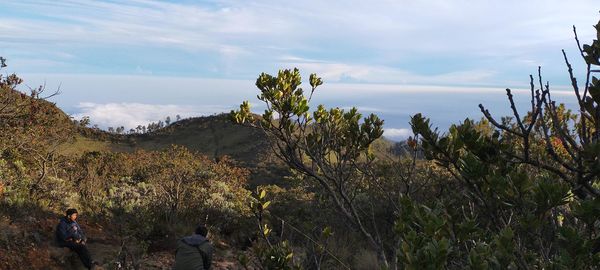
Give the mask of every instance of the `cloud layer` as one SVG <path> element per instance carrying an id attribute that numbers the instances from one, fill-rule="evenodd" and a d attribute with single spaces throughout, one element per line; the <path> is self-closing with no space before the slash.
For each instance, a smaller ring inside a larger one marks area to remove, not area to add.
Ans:
<path id="1" fill-rule="evenodd" d="M 221 106 L 209 106 L 199 107 L 176 105 L 163 105 L 132 103 L 108 103 L 104 104 L 86 103 L 78 104 L 79 112 L 72 116 L 76 119 L 80 119 L 86 116 L 90 117 L 93 124 L 97 124 L 100 127 L 105 129 L 109 127 L 118 127 L 123 126 L 128 130 L 139 125 L 145 126 L 151 122 L 164 121 L 168 115 L 174 121 L 177 115 L 183 118 L 202 116 L 223 112 L 228 109 Z"/>
<path id="2" fill-rule="evenodd" d="M 78 119 L 86 115 L 91 117 L 92 122 L 104 127 L 121 125 L 129 128 L 163 119 L 167 116 L 196 116 L 226 112 L 237 107 L 243 100 L 249 100 L 253 105 L 253 111 L 260 113 L 264 108 L 256 99 L 258 91 L 251 80 L 200 79 L 173 77 L 108 75 L 35 74 L 24 74 L 25 82 L 31 86 L 45 84 L 50 91 L 61 85 L 61 95 L 52 99 L 64 110 Z M 347 109 L 356 106 L 363 115 L 375 113 L 385 120 L 386 136 L 402 137 L 407 133 L 398 133 L 393 129 L 407 129 L 411 114 L 421 113 L 432 118 L 432 124 L 443 129 L 466 118 L 480 119 L 482 115 L 477 105 L 482 103 L 495 115 L 507 115 L 511 114 L 503 87 L 429 86 L 397 84 L 386 84 L 326 83 L 319 88 L 313 97 L 312 103 L 313 109 L 319 104 Z M 569 89 L 550 85 L 554 98 L 560 102 L 565 102 L 572 109 L 575 105 L 575 97 Z M 525 88 L 513 88 L 517 107 L 524 109 L 528 109 L 529 90 Z"/>
<path id="3" fill-rule="evenodd" d="M 75 119 L 80 119 L 84 117 L 90 117 L 92 123 L 104 129 L 123 126 L 128 130 L 139 125 L 145 126 L 149 123 L 153 122 L 162 121 L 168 116 L 174 121 L 178 115 L 182 118 L 196 117 L 222 113 L 230 109 L 220 106 L 209 106 L 199 107 L 175 105 L 146 104 L 138 103 L 108 103 L 104 104 L 88 103 L 82 103 L 78 105 L 79 112 L 71 116 Z M 412 130 L 404 128 L 385 128 L 384 132 L 384 136 L 389 139 L 397 141 L 403 140 L 412 135 Z M 363 112 L 368 112 L 369 108 L 358 108 Z"/>
<path id="4" fill-rule="evenodd" d="M 404 140 L 413 135 L 413 134 L 412 130 L 408 129 L 407 129 L 388 128 L 384 129 L 384 134 L 383 136 L 391 140 L 398 141 Z"/>

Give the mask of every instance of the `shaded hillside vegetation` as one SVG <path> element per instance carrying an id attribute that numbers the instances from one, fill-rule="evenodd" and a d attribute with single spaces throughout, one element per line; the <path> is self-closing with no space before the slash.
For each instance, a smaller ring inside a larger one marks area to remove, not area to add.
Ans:
<path id="1" fill-rule="evenodd" d="M 218 160 L 226 156 L 237 165 L 248 168 L 252 171 L 251 179 L 253 184 L 274 183 L 287 174 L 287 170 L 271 155 L 268 143 L 263 135 L 258 130 L 233 124 L 225 115 L 210 116 L 184 119 L 152 132 L 141 134 L 129 134 L 125 135 L 108 133 L 100 130 L 96 130 L 86 127 L 80 127 L 80 131 L 74 140 L 61 146 L 61 153 L 71 155 L 79 155 L 87 151 L 132 152 L 138 150 L 145 150 L 150 151 L 167 149 L 172 145 L 179 145 L 200 153 L 212 159 Z"/>
<path id="2" fill-rule="evenodd" d="M 226 157 L 217 161 L 180 146 L 171 146 L 155 151 L 149 151 L 125 145 L 127 138 L 118 138 L 98 131 L 86 129 L 74 124 L 70 118 L 48 101 L 44 89 L 35 89 L 28 95 L 15 90 L 22 82 L 16 75 L 0 76 L 0 227 L 0 269 L 64 269 L 70 266 L 63 260 L 62 249 L 56 249 L 53 239 L 53 228 L 66 208 L 74 207 L 79 209 L 91 240 L 89 245 L 99 263 L 108 268 L 145 269 L 164 269 L 169 267 L 173 258 L 174 244 L 177 238 L 190 233 L 199 222 L 211 226 L 216 244 L 223 242 L 222 246 L 230 250 L 222 265 L 230 265 L 236 261 L 231 252 L 245 246 L 252 233 L 242 230 L 247 219 L 247 170 L 235 166 Z M 78 144 L 86 146 L 84 150 L 74 149 Z M 81 138 L 95 144 L 80 143 Z M 116 145 L 122 151 L 112 151 Z M 218 251 L 217 258 L 223 258 Z M 110 151 L 95 151 L 105 149 Z"/>
<path id="3" fill-rule="evenodd" d="M 115 134 L 87 127 L 78 127 L 78 132 L 73 139 L 62 145 L 60 149 L 61 154 L 68 155 L 80 155 L 86 152 L 98 151 L 103 152 L 133 152 L 137 150 L 145 150 L 150 151 L 167 149 L 172 145 L 183 146 L 192 151 L 196 151 L 216 161 L 227 156 L 232 163 L 250 170 L 250 182 L 252 186 L 267 184 L 287 185 L 282 179 L 290 175 L 286 166 L 274 155 L 266 136 L 258 129 L 233 123 L 227 114 L 218 115 L 183 119 L 152 132 L 140 134 Z M 406 153 L 402 143 L 394 143 L 381 137 L 374 145 L 373 148 L 377 155 L 383 158 L 392 158 Z"/>

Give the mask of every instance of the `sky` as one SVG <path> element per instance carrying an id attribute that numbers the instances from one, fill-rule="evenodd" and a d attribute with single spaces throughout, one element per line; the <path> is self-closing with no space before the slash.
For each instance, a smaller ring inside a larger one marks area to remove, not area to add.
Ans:
<path id="1" fill-rule="evenodd" d="M 0 56 L 6 58 L 8 66 L 2 73 L 16 73 L 24 79 L 26 86 L 33 87 L 44 84 L 49 91 L 60 88 L 61 94 L 51 100 L 75 118 L 90 116 L 92 122 L 102 127 L 117 126 L 133 127 L 177 115 L 188 117 L 227 112 L 248 99 L 260 112 L 254 80 L 262 72 L 274 74 L 280 69 L 298 67 L 306 79 L 310 73 L 318 73 L 325 82 L 316 94 L 314 102 L 331 107 L 349 108 L 356 105 L 363 114 L 375 113 L 385 120 L 385 137 L 400 139 L 410 136 L 409 115 L 421 112 L 442 130 L 469 117 L 477 119 L 481 117 L 477 104 L 482 103 L 497 115 L 507 115 L 510 109 L 505 99 L 505 88 L 515 89 L 518 103 L 525 109 L 530 74 L 536 74 L 538 65 L 542 67 L 544 80 L 549 82 L 558 100 L 573 105 L 575 100 L 568 87 L 569 80 L 561 49 L 565 50 L 574 66 L 576 76 L 581 77 L 584 67 L 573 39 L 573 25 L 577 26 L 580 41 L 588 44 L 595 36 L 593 26 L 600 18 L 598 1 L 512 0 L 483 0 L 311 1 L 225 1 L 73 0 L 2 0 L 0 4 Z"/>

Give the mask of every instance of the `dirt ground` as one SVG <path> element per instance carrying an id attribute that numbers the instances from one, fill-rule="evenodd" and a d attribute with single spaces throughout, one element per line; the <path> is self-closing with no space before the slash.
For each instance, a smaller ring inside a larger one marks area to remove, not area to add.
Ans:
<path id="1" fill-rule="evenodd" d="M 0 216 L 0 269 L 4 270 L 37 269 L 85 269 L 76 254 L 64 248 L 57 247 L 54 243 L 54 231 L 59 218 L 52 215 L 46 215 L 42 217 L 35 217 L 12 218 Z M 118 263 L 117 260 L 121 246 L 119 240 L 115 238 L 99 224 L 91 224 L 82 219 L 80 223 L 88 238 L 88 247 L 93 258 L 101 265 L 95 269 L 128 269 Z M 171 269 L 174 261 L 174 250 L 169 249 L 150 252 L 141 259 L 140 269 Z M 213 269 L 239 269 L 235 253 L 224 243 L 217 243 L 213 265 Z"/>

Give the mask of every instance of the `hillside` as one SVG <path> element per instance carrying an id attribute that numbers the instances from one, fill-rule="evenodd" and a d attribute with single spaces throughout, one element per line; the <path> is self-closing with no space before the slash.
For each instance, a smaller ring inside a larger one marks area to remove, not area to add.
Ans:
<path id="1" fill-rule="evenodd" d="M 164 149 L 172 145 L 179 145 L 200 153 L 212 159 L 218 160 L 226 156 L 236 165 L 247 168 L 251 171 L 251 184 L 256 185 L 272 183 L 282 184 L 281 179 L 289 173 L 283 165 L 272 153 L 266 138 L 260 130 L 247 126 L 235 124 L 230 121 L 226 113 L 212 116 L 196 117 L 180 120 L 154 132 L 143 134 L 131 134 L 125 135 L 113 134 L 88 128 L 82 128 L 73 141 L 61 146 L 61 154 L 76 155 L 91 151 L 132 152 L 139 149 L 151 151 Z M 381 157 L 388 157 L 399 154 L 397 149 L 398 145 L 382 137 L 373 144 L 374 152 Z"/>
<path id="2" fill-rule="evenodd" d="M 229 121 L 226 114 L 213 116 L 198 117 L 181 120 L 154 132 L 143 134 L 131 134 L 125 135 L 113 134 L 88 128 L 80 128 L 74 140 L 68 142 L 61 146 L 60 153 L 67 155 L 79 155 L 85 152 L 97 151 L 104 152 L 133 152 L 140 149 L 149 151 L 165 149 L 172 145 L 179 145 L 200 153 L 214 160 L 218 160 L 226 156 L 236 165 L 247 168 L 251 170 L 251 184 L 272 183 L 287 173 L 279 163 L 270 153 L 266 139 L 260 131 L 247 126 L 237 125 Z"/>
<path id="3" fill-rule="evenodd" d="M 140 134 L 117 134 L 79 125 L 77 121 L 70 121 L 71 117 L 53 103 L 45 100 L 38 100 L 35 110 L 46 119 L 54 122 L 53 127 L 60 127 L 63 133 L 59 136 L 65 136 L 64 142 L 58 148 L 59 153 L 66 156 L 80 155 L 86 152 L 133 152 L 137 150 L 145 150 L 150 151 L 166 149 L 172 145 L 182 146 L 206 156 L 214 160 L 219 160 L 226 156 L 233 164 L 250 170 L 250 186 L 276 183 L 280 185 L 285 185 L 282 179 L 289 174 L 288 169 L 274 156 L 264 135 L 260 130 L 248 126 L 235 124 L 230 121 L 227 114 L 182 119 L 156 131 Z M 403 154 L 401 144 L 392 142 L 382 137 L 371 146 L 375 154 L 381 158 L 386 158 Z M 5 94 L 14 104 L 30 102 L 31 97 L 13 90 Z"/>

